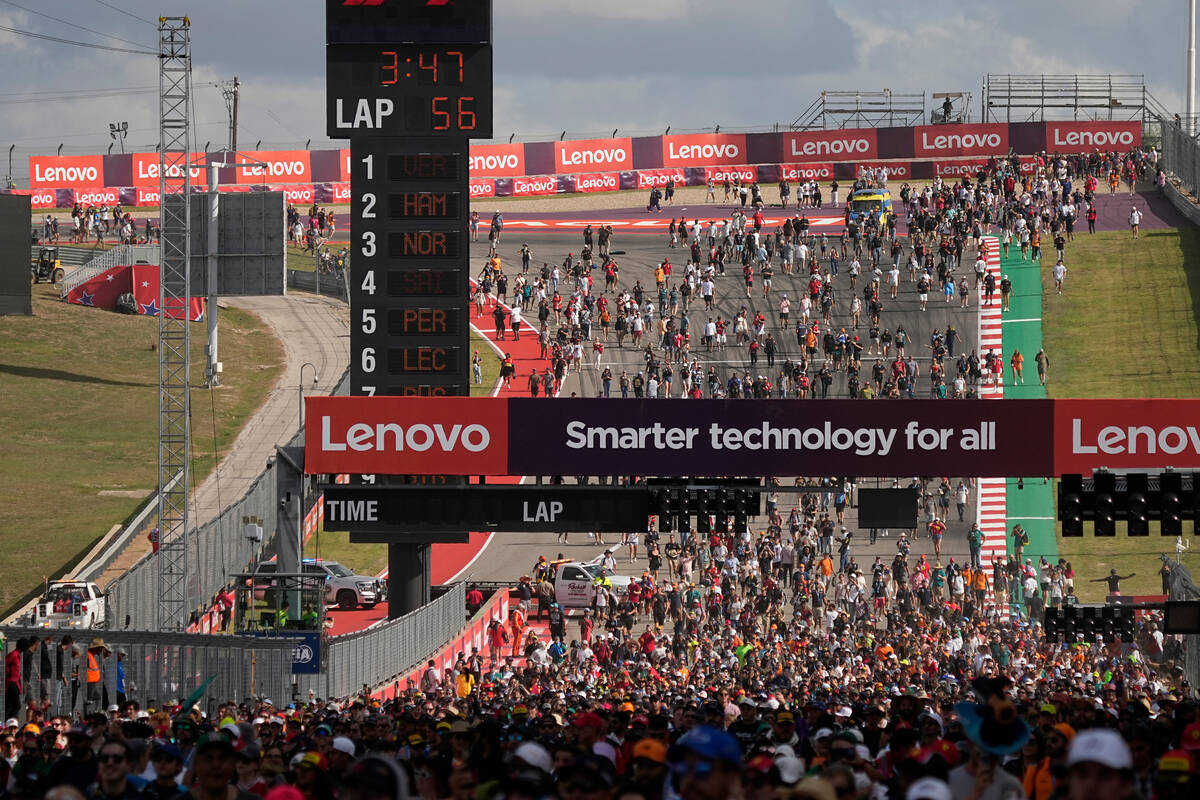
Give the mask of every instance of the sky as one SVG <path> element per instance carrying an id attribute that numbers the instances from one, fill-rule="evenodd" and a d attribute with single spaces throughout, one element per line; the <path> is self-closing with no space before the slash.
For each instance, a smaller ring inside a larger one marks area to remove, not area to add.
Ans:
<path id="1" fill-rule="evenodd" d="M 679 0 L 494 0 L 495 135 L 498 140 L 597 136 L 657 133 L 669 126 L 676 132 L 721 126 L 725 129 L 790 125 L 824 90 L 969 91 L 977 120 L 984 73 L 1143 73 L 1149 90 L 1169 109 L 1183 111 L 1187 8 L 1186 0 L 1157 0 L 1150 20 L 1145 7 L 1119 0 L 1015 0 L 994 4 L 920 0 L 906 3 L 828 0 L 757 0 L 753 3 Z M 217 84 L 237 76 L 241 84 L 239 148 L 324 145 L 324 0 L 205 0 L 190 5 L 152 0 L 0 0 L 0 42 L 8 89 L 0 93 L 0 146 L 16 144 L 17 160 L 34 153 L 119 151 L 107 123 L 128 121 L 127 150 L 152 149 L 157 140 L 157 62 L 154 56 L 112 52 L 20 36 L 4 27 L 133 50 L 156 49 L 158 15 L 189 15 L 192 21 L 196 149 L 222 146 L 228 139 L 228 112 Z M 108 96 L 80 98 L 82 92 L 108 92 Z"/>

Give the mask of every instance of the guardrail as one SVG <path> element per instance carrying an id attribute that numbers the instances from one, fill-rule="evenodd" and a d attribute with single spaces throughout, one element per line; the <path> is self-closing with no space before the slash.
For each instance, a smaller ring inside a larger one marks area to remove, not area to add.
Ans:
<path id="1" fill-rule="evenodd" d="M 299 676 L 299 690 L 302 697 L 310 690 L 323 698 L 342 698 L 361 691 L 364 685 L 372 689 L 390 683 L 419 664 L 461 632 L 465 624 L 465 584 L 460 583 L 432 602 L 398 619 L 379 623 L 364 630 L 327 638 L 323 645 L 327 650 L 323 675 Z"/>
<path id="2" fill-rule="evenodd" d="M 287 269 L 287 288 L 315 293 L 349 302 L 349 294 L 348 277 L 345 271 L 335 275 L 289 269 Z"/>
<path id="3" fill-rule="evenodd" d="M 199 704 L 212 717 L 218 704 L 253 697 L 267 697 L 282 703 L 291 695 L 291 667 L 293 650 L 303 639 L 282 637 L 212 636 L 141 631 L 109 631 L 101 639 L 109 652 L 97 651 L 102 674 L 99 696 L 88 704 L 88 710 L 106 711 L 106 704 L 117 702 L 118 659 L 123 673 L 125 696 L 145 707 L 159 708 L 185 700 L 211 679 Z M 11 652 L 20 638 L 35 637 L 49 648 L 61 647 L 64 636 L 72 636 L 80 654 L 73 657 L 70 648 L 62 652 L 64 674 L 70 674 L 77 666 L 82 677 L 85 673 L 87 652 L 99 632 L 7 626 L 1 626 L 5 654 Z M 89 697 L 88 687 L 81 684 L 74 698 L 70 687 L 39 673 L 40 657 L 32 658 L 33 674 L 23 676 L 27 693 L 40 690 L 42 679 L 48 682 L 52 713 L 70 714 L 82 710 Z"/>

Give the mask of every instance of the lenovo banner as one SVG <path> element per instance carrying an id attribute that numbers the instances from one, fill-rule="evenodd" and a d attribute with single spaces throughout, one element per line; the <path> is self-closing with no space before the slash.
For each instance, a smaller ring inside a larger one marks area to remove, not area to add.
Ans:
<path id="1" fill-rule="evenodd" d="M 1092 470 L 1104 467 L 1114 470 L 1156 470 L 1169 466 L 1179 469 L 1200 469 L 1200 400 L 1152 399 L 1129 400 L 1054 400 L 1054 474 L 1079 473 L 1090 474 Z"/>
<path id="2" fill-rule="evenodd" d="M 664 167 L 706 167 L 714 165 L 734 165 L 746 163 L 746 151 L 745 134 L 693 134 L 691 135 L 670 135 L 661 137 L 662 147 L 662 162 Z"/>
<path id="3" fill-rule="evenodd" d="M 732 183 L 739 180 L 743 182 L 753 182 L 758 180 L 758 172 L 756 166 L 742 165 L 741 166 L 719 167 L 704 167 L 705 179 L 714 181 L 717 185 L 727 181 Z"/>
<path id="4" fill-rule="evenodd" d="M 619 173 L 598 173 L 594 174 L 587 174 L 575 175 L 574 192 L 602 192 L 617 191 L 619 187 Z"/>
<path id="5" fill-rule="evenodd" d="M 235 183 L 242 185 L 265 184 L 269 182 L 304 183 L 311 183 L 312 179 L 309 150 L 298 151 L 249 151 L 239 152 L 236 157 Z"/>
<path id="6" fill-rule="evenodd" d="M 861 401 L 711 400 L 633 400 L 577 399 L 569 402 L 526 398 L 474 398 L 311 397 L 306 399 L 306 471 L 313 473 L 448 474 L 466 475 L 583 474 L 626 474 L 632 462 L 646 475 L 786 475 L 845 474 L 868 476 L 937 474 L 997 476 L 1051 474 L 1051 448 L 1031 445 L 1051 440 L 1052 400 L 1030 400 L 989 403 L 922 400 L 883 404 L 864 415 Z M 532 432 L 538 437 L 538 447 L 519 446 Z"/>
<path id="7" fill-rule="evenodd" d="M 622 188 L 629 188 L 648 189 L 654 187 L 665 187 L 670 180 L 674 179 L 677 186 L 682 186 L 686 184 L 686 175 L 683 169 L 659 169 L 655 170 L 641 170 L 634 173 L 636 181 L 634 186 L 624 186 L 624 175 L 622 175 Z"/>
<path id="8" fill-rule="evenodd" d="M 37 209 L 51 209 L 57 207 L 58 196 L 55 190 L 51 189 L 11 189 L 2 191 L 3 194 L 7 194 L 25 196 L 29 196 L 31 200 L 31 207 Z"/>
<path id="9" fill-rule="evenodd" d="M 953 179 L 967 177 L 974 179 L 979 171 L 986 169 L 990 158 L 971 158 L 964 159 L 941 160 L 934 162 L 934 174 L 939 177 Z"/>
<path id="10" fill-rule="evenodd" d="M 882 167 L 887 169 L 889 180 L 908 180 L 913 178 L 913 166 L 911 162 L 903 161 L 887 161 L 883 162 L 877 161 L 869 163 L 856 163 L 854 167 L 855 175 L 860 174 L 864 170 L 875 170 Z"/>
<path id="11" fill-rule="evenodd" d="M 98 155 L 86 156 L 30 156 L 29 163 L 30 187 L 35 189 L 42 188 L 91 188 L 105 185 L 103 166 L 103 157 Z"/>
<path id="12" fill-rule="evenodd" d="M 307 206 L 311 206 L 315 201 L 314 185 L 309 184 L 273 184 L 268 186 L 268 191 L 285 193 L 285 203 Z"/>
<path id="13" fill-rule="evenodd" d="M 351 184 L 348 182 L 339 182 L 331 184 L 332 198 L 331 202 L 337 204 L 345 204 L 351 202 Z"/>
<path id="14" fill-rule="evenodd" d="M 115 205 L 120 202 L 121 192 L 120 188 L 114 187 L 99 187 L 93 188 L 76 189 L 75 193 L 74 202 L 87 206 Z"/>
<path id="15" fill-rule="evenodd" d="M 525 175 L 524 144 L 477 145 L 471 144 L 470 149 L 469 170 L 472 177 L 518 177 Z"/>
<path id="16" fill-rule="evenodd" d="M 1045 150 L 1050 153 L 1078 153 L 1099 151 L 1112 151 L 1125 152 L 1141 145 L 1142 139 L 1142 122 L 1136 121 L 1091 122 L 1052 121 L 1045 123 Z"/>
<path id="17" fill-rule="evenodd" d="M 824 162 L 846 161 L 860 159 L 874 159 L 878 157 L 877 137 L 875 129 L 840 129 L 842 130 L 791 132 L 782 134 L 783 150 L 782 160 L 786 163 Z"/>
<path id="18" fill-rule="evenodd" d="M 512 181 L 512 196 L 519 197 L 556 194 L 559 190 L 559 179 L 555 176 L 522 177 L 514 177 Z"/>
<path id="19" fill-rule="evenodd" d="M 633 153 L 632 138 L 618 138 L 556 142 L 554 146 L 556 172 L 566 174 L 583 172 L 589 170 L 624 170 L 631 169 L 633 165 Z"/>
<path id="20" fill-rule="evenodd" d="M 496 194 L 496 182 L 492 179 L 487 179 L 471 178 L 469 181 L 469 193 L 471 198 L 484 197 L 494 197 Z"/>
<path id="21" fill-rule="evenodd" d="M 132 153 L 132 182 L 135 187 L 159 188 L 160 182 L 160 168 L 159 153 Z M 207 156 L 203 151 L 190 154 L 189 163 L 190 180 L 193 186 L 206 186 L 208 181 Z M 182 163 L 168 166 L 168 176 L 180 177 L 182 170 Z"/>
<path id="22" fill-rule="evenodd" d="M 914 143 L 913 157 L 917 159 L 953 156 L 986 155 L 1002 155 L 1007 153 L 1009 148 L 1008 125 L 1003 123 L 991 124 L 976 124 L 920 126 L 913 129 Z"/>
<path id="23" fill-rule="evenodd" d="M 802 165 L 794 164 L 787 164 L 779 165 L 777 174 L 779 179 L 786 180 L 790 182 L 814 180 L 821 181 L 831 181 L 834 177 L 834 168 L 832 163 L 807 163 Z"/>

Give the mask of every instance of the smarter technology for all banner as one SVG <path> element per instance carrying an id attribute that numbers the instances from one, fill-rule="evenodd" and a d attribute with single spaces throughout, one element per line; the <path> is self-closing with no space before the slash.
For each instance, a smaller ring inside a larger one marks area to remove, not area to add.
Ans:
<path id="1" fill-rule="evenodd" d="M 1200 400 L 1010 400 L 1002 402 L 921 400 L 886 402 L 835 400 L 665 400 L 342 397 L 307 398 L 306 471 L 313 473 L 512 475 L 530 474 L 700 476 L 742 475 L 981 476 L 1047 476 L 1105 468 L 1129 470 L 1200 469 Z"/>

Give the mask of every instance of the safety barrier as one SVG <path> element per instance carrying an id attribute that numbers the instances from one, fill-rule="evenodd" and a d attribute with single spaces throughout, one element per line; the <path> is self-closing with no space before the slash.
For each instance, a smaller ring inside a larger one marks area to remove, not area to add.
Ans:
<path id="1" fill-rule="evenodd" d="M 273 472 L 268 467 L 259 474 L 244 495 L 221 512 L 219 516 L 189 533 L 188 561 L 196 566 L 187 595 L 199 602 L 190 626 L 195 627 L 212 608 L 211 598 L 229 583 L 229 575 L 252 567 L 256 560 L 273 555 L 277 526 L 278 500 Z M 105 588 L 108 599 L 108 628 L 151 629 L 156 625 L 154 600 L 158 595 L 157 562 L 152 553 L 146 553 L 136 564 Z M 252 519 L 263 528 L 262 542 L 253 541 L 245 535 L 245 524 Z M 302 500 L 302 513 L 307 517 L 318 504 L 319 494 L 313 489 Z M 349 370 L 340 379 L 333 394 L 348 393 Z M 289 446 L 301 446 L 304 442 L 302 429 L 291 438 Z"/>
<path id="2" fill-rule="evenodd" d="M 390 683 L 439 650 L 463 629 L 465 614 L 465 584 L 456 584 L 441 597 L 396 620 L 378 623 L 366 629 L 325 639 L 322 643 L 324 668 L 321 675 L 299 676 L 298 686 L 302 696 L 307 692 L 326 698 L 343 698 L 359 692 L 365 687 L 373 688 Z"/>
<path id="3" fill-rule="evenodd" d="M 39 672 L 40 652 L 32 657 L 32 674 L 24 675 L 25 699 L 41 700 L 42 678 L 47 680 L 52 713 L 68 714 L 88 710 L 105 710 L 105 703 L 118 703 L 118 675 L 123 673 L 123 695 L 145 708 L 162 708 L 185 701 L 211 679 L 198 704 L 212 716 L 218 703 L 243 701 L 246 697 L 270 698 L 283 703 L 290 696 L 292 651 L 300 640 L 282 637 L 210 636 L 141 631 L 118 631 L 96 632 L 3 626 L 4 653 L 12 652 L 20 638 L 37 637 L 43 647 L 61 648 L 64 636 L 74 637 L 75 656 L 69 647 L 63 651 L 63 672 L 68 675 L 78 670 L 79 680 L 78 690 Z M 100 632 L 108 652 L 96 648 L 91 655 L 102 676 L 91 699 L 86 680 L 90 648 Z"/>

